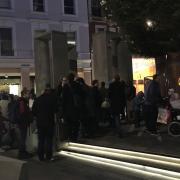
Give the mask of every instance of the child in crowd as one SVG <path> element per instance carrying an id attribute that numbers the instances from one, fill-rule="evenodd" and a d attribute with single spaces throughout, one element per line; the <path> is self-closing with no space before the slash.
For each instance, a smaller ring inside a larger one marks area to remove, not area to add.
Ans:
<path id="1" fill-rule="evenodd" d="M 140 123 L 142 119 L 142 115 L 144 100 L 144 94 L 141 90 L 134 99 L 133 101 L 134 117 L 135 128 L 139 128 L 140 127 Z"/>

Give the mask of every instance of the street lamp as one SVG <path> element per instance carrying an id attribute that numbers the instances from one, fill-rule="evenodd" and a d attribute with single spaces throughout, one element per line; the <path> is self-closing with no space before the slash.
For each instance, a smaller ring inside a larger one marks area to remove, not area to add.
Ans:
<path id="1" fill-rule="evenodd" d="M 146 24 L 149 28 L 152 28 L 154 24 L 152 20 L 148 20 L 147 19 Z"/>

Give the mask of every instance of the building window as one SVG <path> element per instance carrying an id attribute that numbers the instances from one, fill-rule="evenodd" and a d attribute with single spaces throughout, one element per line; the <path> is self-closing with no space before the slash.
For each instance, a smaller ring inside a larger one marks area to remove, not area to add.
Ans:
<path id="1" fill-rule="evenodd" d="M 0 9 L 11 9 L 11 0 L 0 0 Z"/>
<path id="2" fill-rule="evenodd" d="M 107 30 L 106 26 L 100 25 L 96 25 L 95 27 L 95 31 L 96 33 L 101 32 L 105 32 Z"/>
<path id="3" fill-rule="evenodd" d="M 74 0 L 64 0 L 64 13 L 67 14 L 74 15 L 75 13 L 75 5 Z"/>
<path id="4" fill-rule="evenodd" d="M 14 54 L 13 48 L 12 37 L 12 29 L 10 28 L 0 28 L 0 55 L 3 56 L 13 56 Z"/>
<path id="5" fill-rule="evenodd" d="M 40 12 L 45 12 L 45 5 L 44 0 L 33 0 L 33 11 Z"/>
<path id="6" fill-rule="evenodd" d="M 103 16 L 102 15 L 101 8 L 100 0 L 94 0 L 90 1 L 92 2 L 91 11 L 92 9 L 92 16 L 99 17 Z"/>
<path id="7" fill-rule="evenodd" d="M 76 32 L 66 32 L 67 38 L 67 43 L 70 44 L 75 45 L 76 43 Z"/>

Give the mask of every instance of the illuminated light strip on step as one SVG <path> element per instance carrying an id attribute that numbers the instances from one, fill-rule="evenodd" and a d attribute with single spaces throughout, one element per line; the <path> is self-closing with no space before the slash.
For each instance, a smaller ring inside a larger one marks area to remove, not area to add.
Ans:
<path id="1" fill-rule="evenodd" d="M 151 159 L 164 161 L 170 163 L 170 162 L 179 164 L 180 166 L 180 160 L 179 158 L 167 157 L 165 156 L 152 154 L 139 152 L 126 150 L 110 148 L 97 146 L 83 144 L 73 143 L 69 142 L 71 143 L 68 143 L 68 146 L 85 148 L 97 150 L 97 151 L 99 150 L 109 152 L 121 154 L 135 156 L 144 158 L 148 158 Z"/>
<path id="2" fill-rule="evenodd" d="M 157 180 L 179 180 L 180 178 L 180 173 L 175 172 L 171 171 L 164 170 L 162 169 L 154 168 L 146 166 L 134 164 L 132 163 L 128 163 L 120 161 L 112 160 L 109 159 L 92 156 L 76 153 L 64 151 L 61 151 L 59 154 L 76 159 L 94 163 L 96 164 L 103 165 L 111 167 L 120 169 L 123 173 L 134 176 L 139 177 L 147 177 L 148 179 Z"/>
<path id="3" fill-rule="evenodd" d="M 123 160 L 127 160 L 132 161 L 132 160 L 136 161 L 140 161 L 145 163 L 152 163 L 158 165 L 158 166 L 163 165 L 167 167 L 175 168 L 180 170 L 180 164 L 178 163 L 171 162 L 160 160 L 144 157 L 136 156 L 125 154 L 111 152 L 100 150 L 93 149 L 89 148 L 84 148 L 73 146 L 68 146 L 66 149 L 66 150 L 73 151 L 80 153 L 86 153 L 97 156 L 106 156 L 106 158 L 117 158 Z"/>

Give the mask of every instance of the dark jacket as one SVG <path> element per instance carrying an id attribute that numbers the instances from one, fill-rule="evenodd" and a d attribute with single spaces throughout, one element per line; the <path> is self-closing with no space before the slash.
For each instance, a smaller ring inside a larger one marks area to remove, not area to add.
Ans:
<path id="1" fill-rule="evenodd" d="M 82 107 L 83 103 L 83 97 L 82 99 L 83 93 L 81 86 L 76 82 L 74 81 L 69 84 L 64 85 L 62 89 L 62 104 L 63 116 L 66 118 L 71 118 L 76 117 L 76 118 L 80 115 L 80 111 Z"/>
<path id="2" fill-rule="evenodd" d="M 17 101 L 12 100 L 14 101 L 9 102 L 8 107 L 8 118 L 11 123 L 16 123 L 16 115 L 15 112 L 16 114 L 15 110 L 16 112 Z"/>
<path id="3" fill-rule="evenodd" d="M 145 92 L 145 104 L 148 105 L 157 106 L 161 101 L 161 95 L 159 83 L 153 80 L 154 81 L 150 82 L 149 86 L 148 86 L 146 91 Z"/>
<path id="4" fill-rule="evenodd" d="M 121 113 L 123 107 L 125 106 L 126 102 L 125 90 L 125 86 L 124 83 L 123 83 L 119 81 L 114 81 L 116 82 L 112 82 L 109 87 L 109 97 L 111 105 L 112 113 L 119 114 Z"/>
<path id="5" fill-rule="evenodd" d="M 92 104 L 92 108 L 93 112 L 92 110 L 93 116 L 96 116 L 98 112 L 99 114 L 101 106 L 102 100 L 102 98 L 99 90 L 98 87 L 92 87 L 91 92 L 91 98 Z"/>
<path id="6" fill-rule="evenodd" d="M 30 123 L 31 119 L 30 113 L 29 104 L 27 99 L 23 97 L 20 97 L 17 101 L 14 108 L 15 108 L 15 122 L 20 125 L 28 125 Z"/>
<path id="7" fill-rule="evenodd" d="M 53 93 L 49 92 L 45 92 L 45 93 L 38 97 L 35 101 L 33 105 L 32 110 L 33 114 L 36 116 L 37 120 L 37 126 L 40 128 L 53 127 L 55 122 L 54 121 L 54 116 L 57 110 L 57 103 L 56 98 Z"/>
<path id="8" fill-rule="evenodd" d="M 108 98 L 108 89 L 104 88 L 106 87 L 102 87 L 99 89 L 101 96 L 103 102 L 106 98 Z"/>

